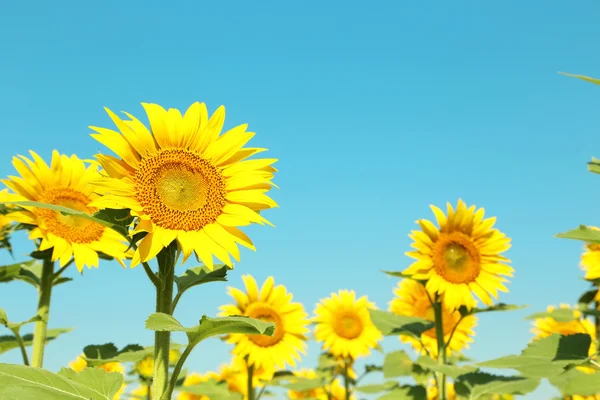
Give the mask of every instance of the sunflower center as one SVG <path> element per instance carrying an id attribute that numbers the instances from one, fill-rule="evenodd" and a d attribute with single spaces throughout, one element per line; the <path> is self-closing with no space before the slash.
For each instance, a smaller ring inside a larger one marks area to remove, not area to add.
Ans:
<path id="1" fill-rule="evenodd" d="M 166 229 L 190 231 L 197 231 L 214 222 L 221 214 L 226 202 L 225 197 L 226 193 L 224 176 L 209 161 L 190 151 L 183 149 L 163 149 L 154 156 L 142 161 L 135 175 L 137 198 L 144 210 L 151 218 L 153 223 Z"/>
<path id="2" fill-rule="evenodd" d="M 248 335 L 250 341 L 261 347 L 270 347 L 275 345 L 281 341 L 284 335 L 284 328 L 282 325 L 282 319 L 279 313 L 274 310 L 269 305 L 261 303 L 254 303 L 249 305 L 246 311 L 246 315 L 248 316 L 262 321 L 275 323 L 275 330 L 273 336 L 253 334 Z"/>
<path id="3" fill-rule="evenodd" d="M 436 272 L 447 281 L 453 283 L 457 284 L 473 282 L 477 277 L 481 271 L 480 258 L 479 252 L 469 237 L 460 232 L 453 232 L 451 233 L 442 233 L 433 251 L 434 264 Z"/>
<path id="4" fill-rule="evenodd" d="M 104 226 L 96 223 L 85 218 L 69 215 L 64 215 L 59 212 L 47 209 L 40 208 L 35 211 L 43 222 L 47 230 L 57 236 L 62 238 L 71 243 L 85 244 L 100 240 L 104 231 Z M 39 201 L 45 203 L 67 207 L 78 211 L 82 211 L 91 214 L 97 210 L 86 206 L 90 202 L 90 198 L 82 193 L 69 188 L 55 188 L 47 190 L 40 196 Z"/>
<path id="5" fill-rule="evenodd" d="M 333 327 L 334 331 L 337 335 L 346 339 L 354 339 L 360 336 L 363 330 L 363 326 L 362 322 L 360 318 L 355 312 L 351 311 L 340 311 L 335 315 L 334 320 Z"/>

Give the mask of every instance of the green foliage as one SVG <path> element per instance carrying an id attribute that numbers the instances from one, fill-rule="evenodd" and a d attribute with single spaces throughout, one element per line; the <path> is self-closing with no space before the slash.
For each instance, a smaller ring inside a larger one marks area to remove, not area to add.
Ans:
<path id="1" fill-rule="evenodd" d="M 187 334 L 189 342 L 194 345 L 209 337 L 235 333 L 246 334 L 261 334 L 269 336 L 273 335 L 275 327 L 274 323 L 266 322 L 244 316 L 236 316 L 211 318 L 204 315 L 201 319 L 199 324 L 193 327 L 185 328 L 173 317 L 164 313 L 155 313 L 150 315 L 146 322 L 146 328 L 150 330 L 159 331 L 181 331 Z"/>
<path id="2" fill-rule="evenodd" d="M 455 382 L 455 389 L 458 394 L 466 397 L 470 400 L 475 400 L 483 398 L 493 394 L 503 395 L 504 394 L 522 395 L 527 394 L 535 390 L 540 383 L 539 379 L 521 377 L 499 376 L 481 372 L 473 372 L 458 377 Z"/>
<path id="3" fill-rule="evenodd" d="M 392 378 L 397 377 L 410 376 L 413 372 L 413 362 L 409 356 L 406 352 L 402 350 L 397 350 L 389 353 L 385 355 L 383 366 L 383 372 L 384 378 Z"/>
<path id="4" fill-rule="evenodd" d="M 578 395 L 583 396 L 590 396 L 600 392 L 600 380 L 597 373 L 593 374 L 585 373 L 574 368 L 562 374 L 549 379 L 550 383 L 556 387 L 562 394 L 564 396 Z"/>
<path id="5" fill-rule="evenodd" d="M 17 339 L 12 335 L 5 335 L 0 337 L 0 355 L 8 351 L 18 348 L 19 346 Z M 67 328 L 57 328 L 55 329 L 48 329 L 46 337 L 46 343 L 47 343 L 55 339 L 59 336 L 63 334 L 71 331 L 73 329 Z M 29 334 L 22 335 L 22 337 L 25 347 L 31 346 L 33 341 L 33 335 Z"/>
<path id="6" fill-rule="evenodd" d="M 416 363 L 425 369 L 436 372 L 439 372 L 453 378 L 456 378 L 461 375 L 474 372 L 478 368 L 471 366 L 460 366 L 445 364 L 446 365 L 441 365 L 431 358 L 426 356 L 420 356 L 416 361 Z"/>
<path id="7" fill-rule="evenodd" d="M 560 308 L 547 312 L 541 312 L 535 313 L 526 317 L 525 319 L 530 320 L 534 320 L 540 318 L 552 318 L 559 322 L 563 323 L 572 321 L 579 318 L 576 315 L 575 310 L 571 309 Z"/>
<path id="8" fill-rule="evenodd" d="M 399 386 L 397 382 L 393 381 L 387 381 L 380 384 L 372 384 L 357 386 L 356 389 L 359 392 L 369 394 L 374 394 L 392 390 Z"/>
<path id="9" fill-rule="evenodd" d="M 555 237 L 583 241 L 585 242 L 599 244 L 600 242 L 600 231 L 590 228 L 584 225 L 580 225 L 579 227 L 568 231 L 564 233 L 559 233 L 555 235 Z"/>
<path id="10" fill-rule="evenodd" d="M 219 281 L 223 282 L 227 282 L 227 272 L 233 268 L 223 265 L 215 265 L 213 270 L 211 271 L 208 267 L 204 266 L 195 267 L 187 270 L 180 276 L 175 277 L 175 283 L 179 292 L 181 293 L 192 287 L 206 283 Z"/>
<path id="11" fill-rule="evenodd" d="M 565 336 L 555 334 L 546 338 L 540 339 L 530 343 L 526 349 L 522 351 L 521 355 L 512 355 L 476 364 L 477 366 L 482 367 L 505 369 L 513 369 L 519 371 L 523 376 L 533 378 L 546 378 L 557 376 L 565 371 L 568 367 L 585 364 L 588 360 L 588 352 L 591 342 L 590 336 L 586 334 L 576 334 Z"/>
<path id="12" fill-rule="evenodd" d="M 199 395 L 203 395 L 207 396 L 212 399 L 235 400 L 240 400 L 244 397 L 238 393 L 233 393 L 229 391 L 226 383 L 219 383 L 214 380 L 208 380 L 210 381 L 200 383 L 196 385 L 182 387 L 180 391 L 187 393 Z"/>
<path id="13" fill-rule="evenodd" d="M 600 160 L 596 158 L 592 157 L 592 161 L 591 161 L 587 163 L 588 167 L 588 171 L 591 172 L 595 173 L 600 174 Z"/>
<path id="14" fill-rule="evenodd" d="M 297 377 L 291 382 L 286 384 L 280 385 L 287 389 L 301 392 L 310 390 L 318 388 L 323 386 L 324 382 L 322 379 L 316 378 L 313 379 L 301 377 Z"/>
<path id="15" fill-rule="evenodd" d="M 523 306 L 507 304 L 503 303 L 499 303 L 490 307 L 480 308 L 474 308 L 469 311 L 465 306 L 462 306 L 458 309 L 462 316 L 472 315 L 490 312 L 505 311 L 510 311 L 522 309 L 528 306 Z"/>
<path id="16" fill-rule="evenodd" d="M 565 76 L 572 77 L 586 81 L 592 83 L 599 85 L 600 85 L 600 79 L 593 78 L 586 76 L 561 72 L 559 73 Z"/>
<path id="17" fill-rule="evenodd" d="M 416 317 L 396 315 L 390 312 L 369 309 L 370 316 L 373 323 L 382 333 L 385 336 L 395 336 L 400 334 L 409 335 L 418 338 L 426 331 L 434 327 L 434 323 L 425 319 Z"/>
<path id="18" fill-rule="evenodd" d="M 413 276 L 402 273 L 404 272 L 390 271 L 382 271 L 384 270 L 380 271 L 391 276 L 403 279 L 409 279 L 413 280 L 417 282 L 423 283 L 426 281 L 415 279 Z"/>
<path id="19" fill-rule="evenodd" d="M 120 388 L 124 380 L 120 373 L 108 373 L 100 369 L 88 368 L 78 373 L 71 370 L 64 369 L 58 374 L 42 369 L 10 364 L 0 364 L 0 398 L 26 400 L 111 400 Z"/>
<path id="20" fill-rule="evenodd" d="M 381 396 L 376 399 L 379 400 L 397 400 L 401 399 L 412 400 L 427 400 L 427 392 L 425 386 L 402 385 Z"/>
<path id="21" fill-rule="evenodd" d="M 148 356 L 152 356 L 154 352 L 153 348 L 146 348 L 136 344 L 129 344 L 119 351 L 113 343 L 107 343 L 100 345 L 87 345 L 83 350 L 85 360 L 91 366 L 96 366 L 111 362 L 119 362 L 123 363 L 130 362 L 137 362 Z"/>

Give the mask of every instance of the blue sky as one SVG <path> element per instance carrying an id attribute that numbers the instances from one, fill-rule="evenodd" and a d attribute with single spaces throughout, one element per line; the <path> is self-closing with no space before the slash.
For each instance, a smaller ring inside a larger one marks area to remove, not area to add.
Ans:
<path id="1" fill-rule="evenodd" d="M 578 267 L 581 243 L 552 238 L 554 234 L 582 223 L 598 224 L 600 177 L 587 172 L 585 162 L 600 154 L 599 87 L 556 74 L 560 71 L 600 76 L 598 3 L 588 0 L 569 6 L 565 2 L 533 0 L 512 2 L 391 2 L 273 2 L 103 2 L 95 7 L 86 2 L 37 3 L 5 2 L 0 3 L 0 114 L 1 120 L 0 177 L 14 173 L 9 157 L 33 149 L 48 160 L 52 149 L 86 158 L 103 148 L 89 136 L 89 125 L 113 127 L 103 107 L 144 117 L 140 101 L 183 109 L 196 100 L 206 102 L 211 112 L 223 103 L 227 109 L 226 129 L 245 122 L 257 135 L 250 144 L 270 148 L 269 155 L 280 159 L 276 183 L 282 188 L 272 194 L 281 208 L 264 213 L 278 228 L 248 228 L 259 251 L 245 251 L 228 284 L 240 287 L 242 274 L 252 273 L 260 282 L 271 274 L 312 311 L 315 302 L 340 288 L 353 288 L 386 309 L 396 281 L 380 273 L 379 269 L 400 270 L 408 266 L 409 232 L 418 218 L 430 218 L 429 204 L 455 203 L 459 197 L 498 217 L 497 226 L 514 239 L 509 254 L 517 272 L 501 302 L 531 305 L 528 310 L 481 317 L 476 341 L 466 355 L 482 360 L 520 351 L 530 339 L 530 324 L 522 318 L 551 304 L 573 303 L 587 286 Z M 50 327 L 77 327 L 47 348 L 47 368 L 58 370 L 90 343 L 151 344 L 153 335 L 142 326 L 155 301 L 143 269 L 125 270 L 115 263 L 107 263 L 79 277 L 54 292 Z M 202 314 L 215 315 L 219 305 L 229 301 L 223 284 L 213 284 L 187 295 L 180 304 L 177 317 L 186 324 L 194 324 Z M 37 295 L 25 284 L 2 285 L 0 303 L 14 320 L 29 318 L 34 311 Z M 228 360 L 228 346 L 215 340 L 201 345 L 190 358 L 188 368 L 204 372 Z M 312 366 L 319 350 L 313 342 L 302 366 Z M 16 244 L 19 260 L 32 248 L 20 236 Z M 546 386 L 528 398 L 547 399 L 554 391 Z M 393 337 L 383 343 L 387 351 L 402 347 Z M 2 357 L 3 362 L 19 362 L 18 351 Z M 12 261 L 2 252 L 0 263 Z"/>

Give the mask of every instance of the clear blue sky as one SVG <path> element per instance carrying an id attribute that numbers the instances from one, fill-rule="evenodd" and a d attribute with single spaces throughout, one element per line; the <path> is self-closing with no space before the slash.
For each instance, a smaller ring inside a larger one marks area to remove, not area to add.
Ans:
<path id="1" fill-rule="evenodd" d="M 560 71 L 600 76 L 598 3 L 590 0 L 573 3 L 545 0 L 497 2 L 353 2 L 210 2 L 106 1 L 94 7 L 87 2 L 64 1 L 55 3 L 4 1 L 0 3 L 0 137 L 0 177 L 14 173 L 10 157 L 33 149 L 47 159 L 53 149 L 87 158 L 103 147 L 89 137 L 88 125 L 113 126 L 102 107 L 126 111 L 145 119 L 140 102 L 155 102 L 167 107 L 185 108 L 194 101 L 205 101 L 211 112 L 224 103 L 227 111 L 226 128 L 246 122 L 257 135 L 250 144 L 271 149 L 269 155 L 280 159 L 276 182 L 282 189 L 273 193 L 281 208 L 265 213 L 278 228 L 249 228 L 258 252 L 245 251 L 228 284 L 241 286 L 241 274 L 252 273 L 260 282 L 271 274 L 312 311 L 316 301 L 341 288 L 352 288 L 386 308 L 396 281 L 377 272 L 381 269 L 402 270 L 411 261 L 402 254 L 409 248 L 408 234 L 417 218 L 432 217 L 427 205 L 454 202 L 460 197 L 498 217 L 498 227 L 514 239 L 509 254 L 517 271 L 503 302 L 531 305 L 529 310 L 481 317 L 476 342 L 467 355 L 482 360 L 520 351 L 530 339 L 530 324 L 522 318 L 551 304 L 574 302 L 586 286 L 578 267 L 581 244 L 553 238 L 553 234 L 582 223 L 599 224 L 600 177 L 587 172 L 585 163 L 594 155 L 600 156 L 600 87 L 556 74 Z M 113 341 L 120 346 L 135 342 L 150 345 L 154 335 L 143 327 L 155 301 L 143 269 L 124 270 L 116 263 L 103 263 L 100 268 L 75 277 L 75 282 L 55 289 L 50 326 L 78 328 L 47 347 L 47 367 L 54 370 L 65 365 L 87 344 Z M 213 284 L 187 295 L 176 315 L 184 324 L 194 324 L 202 314 L 216 315 L 218 306 L 229 301 L 224 284 Z M 37 294 L 24 283 L 2 285 L 0 303 L 14 320 L 29 318 L 34 311 Z M 228 359 L 228 345 L 215 341 L 203 343 L 190 358 L 189 369 L 205 371 Z M 31 249 L 21 235 L 15 244 L 19 260 Z M 318 348 L 313 343 L 303 366 L 313 366 Z M 553 391 L 547 386 L 528 398 L 547 399 Z M 401 347 L 393 337 L 384 343 L 386 351 Z M 2 357 L 4 362 L 19 362 L 18 351 Z M 9 264 L 10 258 L 2 252 L 0 262 Z"/>

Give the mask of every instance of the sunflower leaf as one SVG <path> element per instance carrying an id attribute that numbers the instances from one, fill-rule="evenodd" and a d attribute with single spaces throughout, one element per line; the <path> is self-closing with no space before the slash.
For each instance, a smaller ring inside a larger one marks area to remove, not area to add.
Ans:
<path id="1" fill-rule="evenodd" d="M 536 340 L 531 343 L 524 349 L 520 355 L 511 355 L 488 361 L 479 363 L 474 365 L 481 367 L 505 369 L 513 369 L 519 371 L 523 376 L 533 378 L 546 378 L 559 375 L 572 365 L 581 365 L 588 362 L 588 353 L 592 338 L 588 335 L 579 333 L 566 336 L 555 334 L 542 339 Z"/>
<path id="2" fill-rule="evenodd" d="M 39 268 L 41 274 L 41 265 L 36 259 L 32 259 L 25 262 L 21 262 L 0 267 L 0 283 L 9 282 L 15 280 L 20 280 L 30 284 L 35 287 L 39 287 L 39 276 L 34 273 Z"/>
<path id="3" fill-rule="evenodd" d="M 579 227 L 568 231 L 564 233 L 559 233 L 554 236 L 560 238 L 570 239 L 582 241 L 592 243 L 600 244 L 600 231 L 598 230 L 592 229 L 584 225 L 580 225 Z"/>
<path id="4" fill-rule="evenodd" d="M 506 311 L 511 311 L 516 310 L 523 309 L 527 307 L 526 305 L 514 305 L 502 303 L 497 304 L 489 307 L 481 308 L 474 308 L 469 311 L 465 306 L 460 306 L 459 311 L 463 317 L 468 315 L 472 315 L 489 312 Z"/>
<path id="5" fill-rule="evenodd" d="M 111 400 L 121 387 L 124 377 L 118 372 L 109 373 L 97 368 L 88 368 L 78 373 L 74 371 L 67 372 L 64 368 L 59 375 L 43 369 L 19 365 L 5 364 L 0 364 L 0 398 L 6 398 L 24 400 L 35 400 L 39 399 L 50 400 Z"/>
<path id="6" fill-rule="evenodd" d="M 219 266 L 215 265 L 215 269 L 211 271 L 207 266 L 200 266 L 188 269 L 180 276 L 175 277 L 175 281 L 179 293 L 182 293 L 194 286 L 200 285 L 205 283 L 223 281 L 223 282 L 227 281 L 227 272 L 232 269 L 228 266 L 224 265 Z"/>
<path id="7" fill-rule="evenodd" d="M 363 393 L 371 394 L 380 393 L 385 391 L 389 391 L 399 386 L 398 382 L 392 381 L 388 381 L 378 384 L 372 384 L 357 386 L 356 391 Z"/>
<path id="8" fill-rule="evenodd" d="M 413 276 L 402 273 L 404 272 L 394 271 L 388 271 L 382 270 L 380 271 L 388 275 L 403 279 L 408 279 L 413 280 L 417 282 L 423 283 L 426 281 L 424 280 L 418 280 L 413 277 Z"/>
<path id="9" fill-rule="evenodd" d="M 18 348 L 19 344 L 16 338 L 12 335 L 5 335 L 0 337 L 0 355 L 11 350 Z M 62 334 L 67 333 L 73 329 L 67 328 L 57 328 L 55 329 L 49 329 L 47 332 L 46 343 L 47 343 L 55 339 Z M 26 334 L 22 336 L 25 347 L 31 346 L 33 342 L 33 334 Z"/>
<path id="10" fill-rule="evenodd" d="M 515 395 L 525 395 L 535 390 L 540 383 L 540 379 L 529 378 L 514 376 L 498 376 L 481 372 L 473 372 L 458 377 L 455 382 L 455 389 L 458 394 L 466 397 L 470 400 L 475 400 L 483 398 L 493 394 L 502 395 L 506 394 Z"/>
<path id="11" fill-rule="evenodd" d="M 408 376 L 412 375 L 413 369 L 413 362 L 410 357 L 404 350 L 399 350 L 386 354 L 383 365 L 383 374 L 385 379 L 390 378 Z"/>
<path id="12" fill-rule="evenodd" d="M 119 362 L 123 363 L 128 362 L 136 362 L 141 360 L 146 357 L 154 354 L 153 348 L 146 348 L 137 344 L 129 344 L 119 351 L 113 343 L 107 343 L 100 345 L 87 345 L 83 350 L 85 360 L 91 366 L 95 366 L 112 362 Z"/>
<path id="13" fill-rule="evenodd" d="M 408 335 L 419 338 L 422 333 L 434 327 L 434 323 L 428 320 L 422 318 L 398 315 L 389 312 L 378 310 L 373 310 L 369 310 L 373 324 L 381 331 L 384 336 L 395 336 L 401 334 Z"/>
<path id="14" fill-rule="evenodd" d="M 238 393 L 233 393 L 229 391 L 226 383 L 217 383 L 215 380 L 211 380 L 194 385 L 182 387 L 180 392 L 196 395 L 203 395 L 208 397 L 212 399 L 235 400 L 242 400 L 242 395 Z"/>
<path id="15" fill-rule="evenodd" d="M 292 391 L 303 392 L 311 390 L 322 387 L 325 383 L 320 379 L 316 378 L 312 378 L 296 377 L 292 382 L 280 385 L 280 386 Z"/>
<path id="16" fill-rule="evenodd" d="M 543 318 L 552 318 L 558 322 L 564 323 L 572 321 L 579 318 L 577 318 L 576 310 L 563 308 L 558 308 L 560 309 L 555 309 L 551 311 L 534 313 L 524 318 L 527 320 L 531 320 Z"/>
<path id="17" fill-rule="evenodd" d="M 92 215 L 85 212 L 58 205 L 29 201 L 15 201 L 11 202 L 0 202 L 0 205 L 10 204 L 22 207 L 34 207 L 47 209 L 59 212 L 64 215 L 68 215 L 83 218 L 95 222 L 111 229 L 122 235 L 129 241 L 129 234 L 128 230 L 124 224 L 125 221 L 121 220 L 117 222 L 115 215 L 121 215 L 116 213 L 112 215 L 112 211 L 119 212 L 128 210 L 102 210 Z"/>
<path id="18" fill-rule="evenodd" d="M 392 390 L 386 394 L 377 398 L 377 400 L 396 400 L 400 399 L 413 400 L 427 400 L 427 392 L 424 386 L 403 385 Z"/>
<path id="19" fill-rule="evenodd" d="M 582 294 L 578 300 L 578 307 L 581 308 L 587 307 L 588 305 L 594 301 L 595 297 L 598 292 L 598 289 L 594 289 L 586 292 Z"/>
<path id="20" fill-rule="evenodd" d="M 576 369 L 571 369 L 563 374 L 549 379 L 549 382 L 553 385 L 565 396 L 571 396 L 575 395 L 584 396 L 592 396 L 600 391 L 600 380 L 596 374 L 591 374 L 580 371 Z"/>
<path id="21" fill-rule="evenodd" d="M 560 72 L 558 73 L 565 76 L 576 78 L 579 79 L 592 83 L 599 85 L 600 85 L 600 79 L 592 78 L 587 76 Z"/>
<path id="22" fill-rule="evenodd" d="M 587 163 L 588 167 L 588 171 L 591 172 L 595 173 L 600 174 L 600 160 L 596 158 L 592 157 L 592 161 L 591 161 Z"/>
<path id="23" fill-rule="evenodd" d="M 421 356 L 414 362 L 417 364 L 426 369 L 431 371 L 443 373 L 451 378 L 455 378 L 462 375 L 474 372 L 479 368 L 472 366 L 467 366 L 445 365 L 439 365 L 436 361 L 429 357 L 425 356 Z"/>

